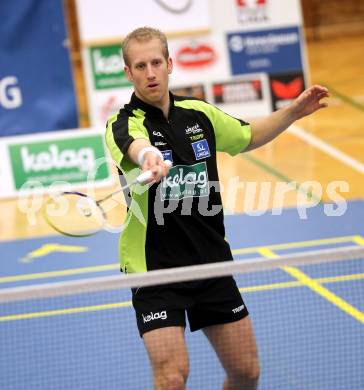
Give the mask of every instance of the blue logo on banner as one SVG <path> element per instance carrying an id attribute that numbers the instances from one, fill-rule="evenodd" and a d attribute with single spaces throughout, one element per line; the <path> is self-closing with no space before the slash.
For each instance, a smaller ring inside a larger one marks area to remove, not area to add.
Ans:
<path id="1" fill-rule="evenodd" d="M 271 73 L 302 70 L 301 43 L 300 31 L 298 27 L 248 32 L 231 33 L 227 35 L 227 42 L 229 50 L 231 69 L 233 75 L 264 72 Z"/>
<path id="2" fill-rule="evenodd" d="M 198 141 L 191 144 L 193 148 L 196 159 L 197 160 L 198 160 L 211 156 L 208 144 L 206 139 L 204 139 L 199 141 Z"/>
<path id="3" fill-rule="evenodd" d="M 163 150 L 165 151 L 161 151 L 164 160 L 168 160 L 172 162 L 170 163 L 173 163 L 172 152 L 171 150 Z"/>

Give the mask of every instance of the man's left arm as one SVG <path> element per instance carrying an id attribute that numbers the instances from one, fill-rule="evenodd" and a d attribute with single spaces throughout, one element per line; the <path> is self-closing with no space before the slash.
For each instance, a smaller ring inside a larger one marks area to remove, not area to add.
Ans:
<path id="1" fill-rule="evenodd" d="M 269 142 L 275 138 L 297 120 L 313 113 L 322 108 L 327 107 L 327 103 L 320 101 L 324 98 L 329 97 L 329 93 L 326 87 L 315 85 L 302 92 L 292 103 L 286 107 L 276 111 L 269 115 L 263 118 L 250 121 L 251 129 L 251 139 L 250 144 L 242 151 L 245 152 L 255 149 Z"/>

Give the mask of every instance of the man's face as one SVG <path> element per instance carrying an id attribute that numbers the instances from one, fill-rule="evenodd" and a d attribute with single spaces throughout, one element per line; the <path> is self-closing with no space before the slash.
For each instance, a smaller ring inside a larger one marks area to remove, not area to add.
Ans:
<path id="1" fill-rule="evenodd" d="M 163 55 L 162 44 L 159 39 L 155 38 L 148 41 L 140 42 L 134 40 L 129 43 L 128 52 L 128 58 L 131 66 L 125 66 L 125 71 L 128 78 L 134 85 L 136 95 L 145 102 L 155 106 L 160 106 L 168 100 L 168 75 L 172 70 L 172 61 L 170 57 L 167 61 Z"/>

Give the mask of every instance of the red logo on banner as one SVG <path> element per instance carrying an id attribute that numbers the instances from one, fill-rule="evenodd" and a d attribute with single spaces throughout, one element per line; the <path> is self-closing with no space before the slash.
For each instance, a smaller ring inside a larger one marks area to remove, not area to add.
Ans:
<path id="1" fill-rule="evenodd" d="M 252 80 L 251 83 L 253 87 L 255 90 L 260 92 L 261 94 L 261 81 L 259 80 Z"/>
<path id="2" fill-rule="evenodd" d="M 242 23 L 251 22 L 259 22 L 268 20 L 267 11 L 268 0 L 236 0 L 236 4 L 238 12 L 238 21 Z"/>
<path id="3" fill-rule="evenodd" d="M 249 6 L 256 5 L 266 5 L 267 1 L 268 0 L 257 0 L 253 1 L 241 0 L 236 0 L 237 6 L 240 7 L 246 7 L 248 2 L 249 4 L 250 2 Z"/>
<path id="4" fill-rule="evenodd" d="M 113 95 L 110 95 L 105 102 L 101 105 L 99 114 L 101 124 L 102 123 L 106 123 L 107 119 L 114 113 L 117 111 L 118 107 L 119 106 L 117 97 Z"/>
<path id="5" fill-rule="evenodd" d="M 219 97 L 223 95 L 224 89 L 224 88 L 223 84 L 213 84 L 212 89 L 213 95 L 214 97 L 219 96 Z"/>
<path id="6" fill-rule="evenodd" d="M 196 68 L 206 66 L 211 64 L 215 62 L 216 58 L 215 51 L 209 46 L 205 44 L 201 44 L 197 46 L 184 47 L 177 52 L 176 59 L 177 64 L 185 68 Z"/>
<path id="7" fill-rule="evenodd" d="M 271 81 L 272 90 L 275 96 L 280 99 L 292 99 L 296 97 L 300 94 L 303 89 L 303 81 L 302 77 L 298 77 L 287 83 L 284 83 L 280 81 L 274 80 Z"/>
<path id="8" fill-rule="evenodd" d="M 239 81 L 239 80 L 221 83 L 217 83 L 213 84 L 212 89 L 214 99 L 214 103 L 227 104 L 243 102 L 257 101 L 262 99 L 262 92 L 261 81 L 257 79 L 252 80 L 245 80 Z"/>
<path id="9" fill-rule="evenodd" d="M 304 76 L 301 70 L 300 72 L 289 73 L 273 74 L 269 75 L 270 82 L 270 86 L 272 102 L 272 110 L 276 110 L 282 108 L 286 106 L 303 92 L 305 85 Z"/>

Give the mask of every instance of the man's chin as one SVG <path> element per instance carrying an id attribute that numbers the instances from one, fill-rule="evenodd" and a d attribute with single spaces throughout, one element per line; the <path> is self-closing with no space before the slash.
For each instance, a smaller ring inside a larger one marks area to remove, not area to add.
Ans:
<path id="1" fill-rule="evenodd" d="M 146 98 L 152 102 L 159 102 L 162 98 L 162 94 L 158 91 L 150 91 L 148 92 L 150 93 L 146 94 Z"/>
<path id="2" fill-rule="evenodd" d="M 163 95 L 160 90 L 150 91 L 152 90 L 148 90 L 141 94 L 141 96 L 142 100 L 153 105 L 159 104 L 163 99 Z"/>

